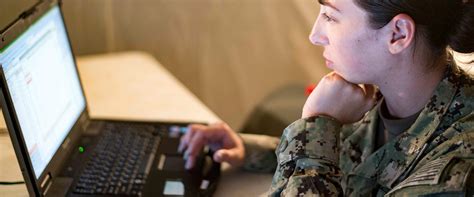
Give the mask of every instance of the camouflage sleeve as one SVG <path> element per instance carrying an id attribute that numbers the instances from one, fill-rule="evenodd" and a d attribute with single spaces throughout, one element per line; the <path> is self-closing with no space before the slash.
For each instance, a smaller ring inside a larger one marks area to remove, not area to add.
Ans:
<path id="1" fill-rule="evenodd" d="M 339 135 L 342 125 L 334 119 L 323 116 L 318 116 L 309 118 L 297 120 L 285 129 L 276 152 L 278 159 L 278 166 L 273 178 L 272 185 L 269 191 L 269 195 L 274 196 L 290 196 L 311 195 L 338 196 L 343 194 L 340 184 L 342 173 L 338 166 L 339 154 L 337 146 L 338 145 Z"/>
<path id="2" fill-rule="evenodd" d="M 241 133 L 239 134 L 243 141 L 245 148 L 245 159 L 243 167 L 244 170 L 255 172 L 272 172 L 276 169 L 277 163 L 276 159 L 275 150 L 279 142 L 279 138 L 274 137 L 270 136 L 253 134 L 245 134 Z"/>

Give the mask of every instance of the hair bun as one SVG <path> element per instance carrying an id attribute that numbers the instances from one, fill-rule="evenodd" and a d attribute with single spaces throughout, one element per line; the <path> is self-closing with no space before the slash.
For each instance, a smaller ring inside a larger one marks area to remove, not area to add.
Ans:
<path id="1" fill-rule="evenodd" d="M 471 0 L 462 0 L 463 5 L 462 11 L 459 16 L 455 26 L 454 26 L 452 31 L 448 38 L 448 45 L 455 51 L 461 53 L 474 53 L 474 2 Z"/>

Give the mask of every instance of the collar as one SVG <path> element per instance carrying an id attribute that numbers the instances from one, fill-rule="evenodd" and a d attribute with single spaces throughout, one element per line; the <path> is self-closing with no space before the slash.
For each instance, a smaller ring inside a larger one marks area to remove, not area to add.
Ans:
<path id="1" fill-rule="evenodd" d="M 433 134 L 444 131 L 443 126 L 440 124 L 444 121 L 443 125 L 450 125 L 456 118 L 448 119 L 454 114 L 459 118 L 466 114 L 472 113 L 472 106 L 464 111 L 460 107 L 466 99 L 462 94 L 462 88 L 468 88 L 472 90 L 473 84 L 473 79 L 454 65 L 447 67 L 444 78 L 441 80 L 429 101 L 422 110 L 414 123 L 408 130 L 386 144 L 373 153 L 373 140 L 376 129 L 376 124 L 378 119 L 377 108 L 372 109 L 367 115 L 362 122 L 372 121 L 366 128 L 356 130 L 353 135 L 349 136 L 345 142 L 353 144 L 360 143 L 363 148 L 362 153 L 362 163 L 353 169 L 348 176 L 354 176 L 363 177 L 366 179 L 375 180 L 381 185 L 388 188 L 392 188 L 400 176 L 408 169 L 416 165 L 418 156 L 421 152 L 423 145 L 430 142 L 433 138 Z"/>

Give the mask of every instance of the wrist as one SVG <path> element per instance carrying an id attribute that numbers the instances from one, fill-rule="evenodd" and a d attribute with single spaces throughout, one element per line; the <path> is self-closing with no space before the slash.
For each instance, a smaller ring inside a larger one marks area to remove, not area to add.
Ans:
<path id="1" fill-rule="evenodd" d="M 340 122 L 335 116 L 328 114 L 330 113 L 318 112 L 303 112 L 302 115 L 301 119 L 306 119 L 314 117 L 323 117 L 334 120 Z"/>
<path id="2" fill-rule="evenodd" d="M 338 161 L 338 152 L 337 148 L 339 143 L 339 135 L 342 125 L 339 121 L 331 117 L 323 115 L 318 115 L 297 120 L 288 126 L 283 133 L 281 141 L 277 149 L 277 153 L 280 163 L 285 163 L 289 161 L 295 161 L 301 158 L 321 159 L 336 164 Z"/>

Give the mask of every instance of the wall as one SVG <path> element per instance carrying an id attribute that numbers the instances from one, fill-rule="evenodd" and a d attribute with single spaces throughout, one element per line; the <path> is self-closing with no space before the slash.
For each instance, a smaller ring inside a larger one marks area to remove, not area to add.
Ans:
<path id="1" fill-rule="evenodd" d="M 133 50 L 141 50 L 151 53 L 169 70 L 218 115 L 235 129 L 239 129 L 252 109 L 269 93 L 287 84 L 297 83 L 304 84 L 318 81 L 328 71 L 324 65 L 321 48 L 312 46 L 307 39 L 312 23 L 316 16 L 319 8 L 317 1 L 309 0 L 134 0 L 64 0 L 64 13 L 74 50 L 77 55 Z M 4 26 L 24 9 L 37 2 L 33 0 L 1 0 L 0 5 L 0 26 Z"/>
<path id="2" fill-rule="evenodd" d="M 239 129 L 246 117 L 258 102 L 271 92 L 289 83 L 304 83 L 317 82 L 328 70 L 324 67 L 321 48 L 312 46 L 307 39 L 313 20 L 316 16 L 319 4 L 315 1 L 304 0 L 130 0 L 64 0 L 64 13 L 74 50 L 77 55 L 133 50 L 147 51 L 153 55 L 208 106 L 235 129 Z M 0 10 L 1 25 L 14 18 L 14 12 L 19 12 L 36 1 L 2 0 L 0 7 L 8 6 L 9 10 Z"/>

